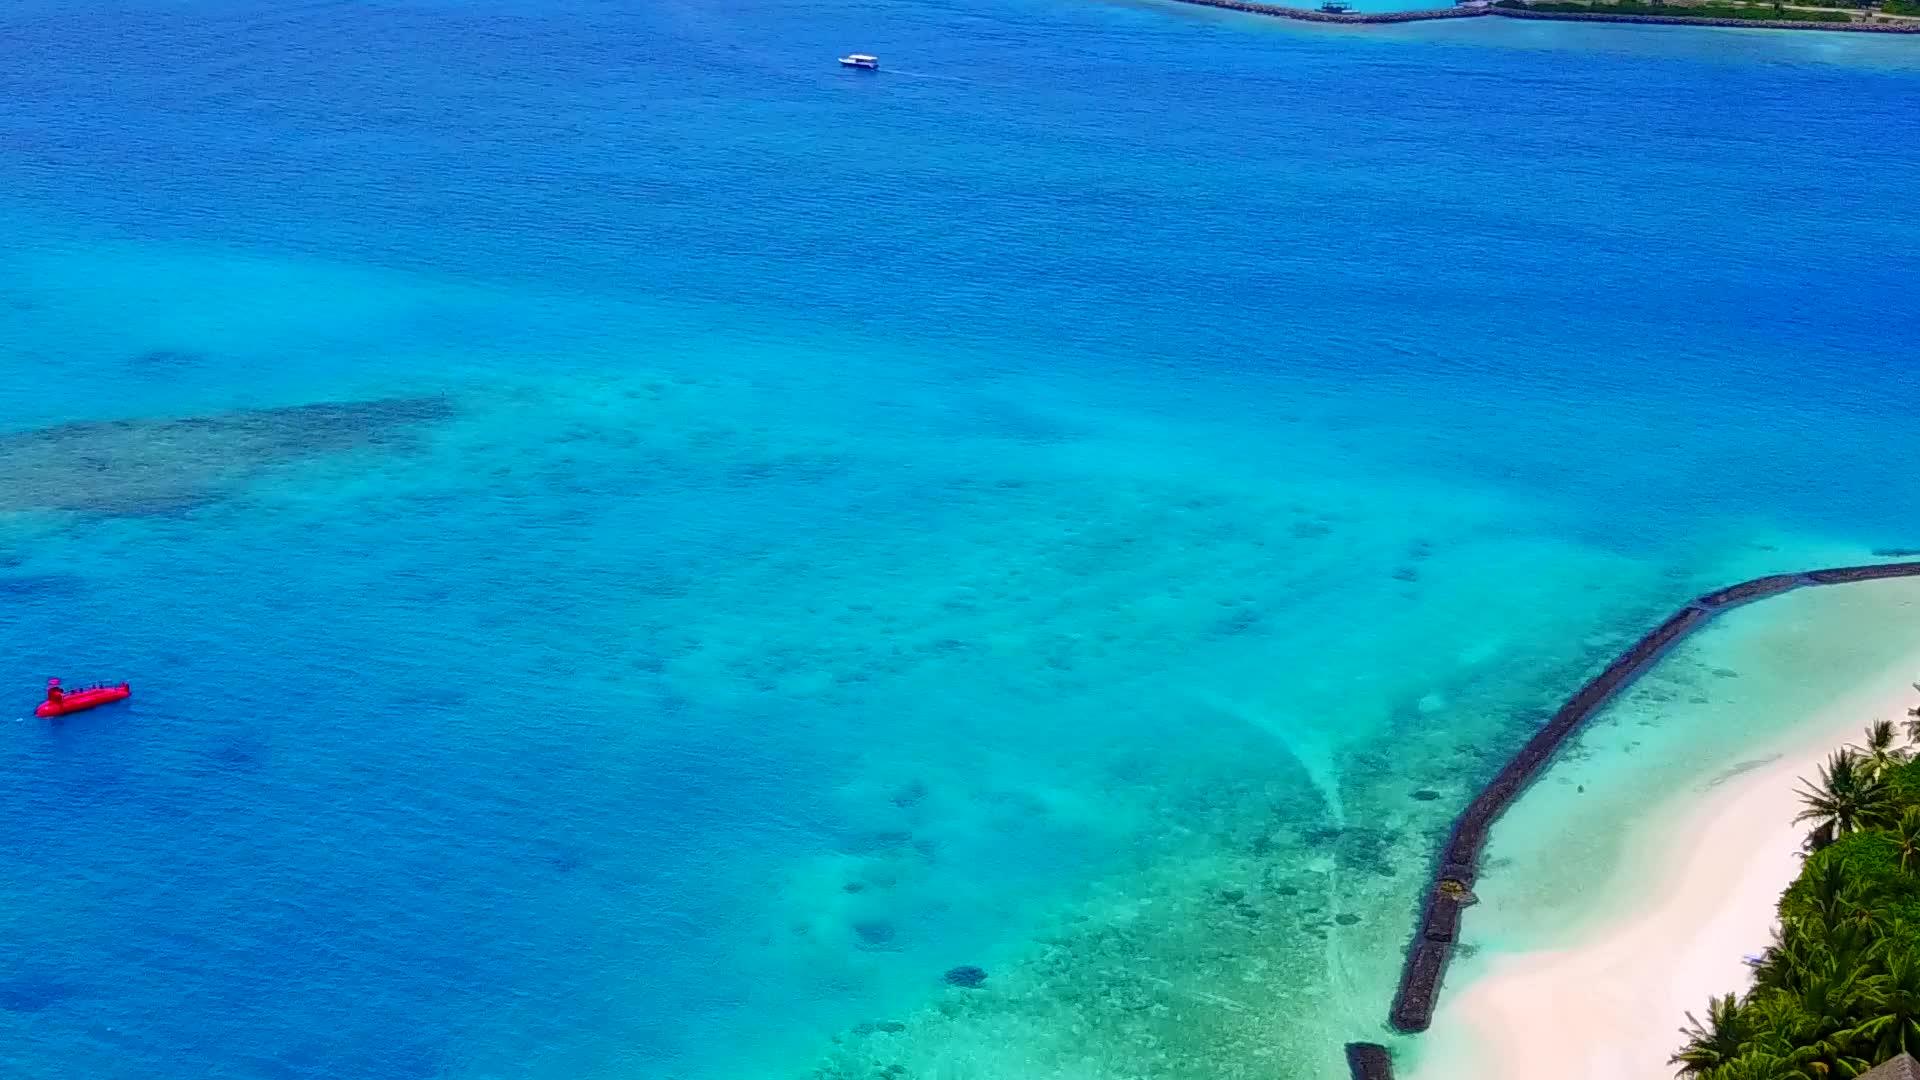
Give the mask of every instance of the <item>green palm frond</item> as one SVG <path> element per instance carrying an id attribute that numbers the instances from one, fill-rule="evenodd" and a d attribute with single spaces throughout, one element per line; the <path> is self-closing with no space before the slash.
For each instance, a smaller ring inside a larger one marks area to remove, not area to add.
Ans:
<path id="1" fill-rule="evenodd" d="M 1874 722 L 1864 730 L 1865 737 L 1861 745 L 1849 747 L 1854 753 L 1861 769 L 1871 776 L 1882 777 L 1911 757 L 1911 751 L 1898 746 L 1895 725 L 1892 721 L 1880 720 Z"/>
<path id="2" fill-rule="evenodd" d="M 1704 1023 L 1690 1012 L 1685 1015 L 1689 1025 L 1679 1029 L 1686 1041 L 1680 1050 L 1670 1057 L 1668 1064 L 1678 1066 L 1676 1076 L 1687 1077 L 1701 1076 L 1739 1057 L 1751 1032 L 1741 1003 L 1735 994 L 1710 999 Z"/>
<path id="3" fill-rule="evenodd" d="M 1890 830 L 1898 853 L 1900 869 L 1908 873 L 1920 872 L 1920 807 L 1908 807 Z"/>
<path id="4" fill-rule="evenodd" d="M 1826 765 L 1820 767 L 1818 785 L 1804 780 L 1799 794 L 1805 809 L 1795 818 L 1795 822 L 1813 822 L 1816 827 L 1815 835 L 1835 840 L 1858 830 L 1892 823 L 1895 808 L 1892 796 L 1880 774 L 1857 752 L 1849 748 L 1834 752 Z M 1809 842 L 1816 849 L 1826 844 Z"/>

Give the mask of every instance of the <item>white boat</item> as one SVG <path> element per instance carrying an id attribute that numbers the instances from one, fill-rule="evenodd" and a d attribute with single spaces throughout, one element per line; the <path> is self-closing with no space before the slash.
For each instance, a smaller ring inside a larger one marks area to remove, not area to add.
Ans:
<path id="1" fill-rule="evenodd" d="M 844 66 L 872 70 L 878 70 L 879 62 L 876 56 L 864 54 L 850 54 L 839 59 L 839 63 Z"/>

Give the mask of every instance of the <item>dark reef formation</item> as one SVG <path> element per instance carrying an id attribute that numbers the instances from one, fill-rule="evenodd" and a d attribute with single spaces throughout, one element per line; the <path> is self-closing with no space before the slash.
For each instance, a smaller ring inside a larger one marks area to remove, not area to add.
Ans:
<path id="1" fill-rule="evenodd" d="M 979 988 L 987 978 L 987 972 L 978 966 L 963 965 L 949 969 L 943 976 L 943 981 L 949 985 L 964 988 Z"/>
<path id="2" fill-rule="evenodd" d="M 223 485 L 278 464 L 362 449 L 394 450 L 409 447 L 422 428 L 453 416 L 450 398 L 425 396 L 241 410 L 204 417 L 83 421 L 0 435 L 0 512 L 55 510 L 114 516 L 138 516 L 180 512 L 215 497 Z"/>

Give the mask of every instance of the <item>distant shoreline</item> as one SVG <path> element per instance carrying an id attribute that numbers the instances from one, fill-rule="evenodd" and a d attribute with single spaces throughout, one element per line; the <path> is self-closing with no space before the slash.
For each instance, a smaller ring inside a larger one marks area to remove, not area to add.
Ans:
<path id="1" fill-rule="evenodd" d="M 1370 13 L 1347 12 L 1337 13 L 1259 2 L 1255 0 L 1169 0 L 1173 2 L 1306 22 L 1354 25 L 1378 25 L 1493 16 L 1529 20 L 1625 23 L 1667 25 L 1802 30 L 1888 34 L 1920 34 L 1920 23 L 1837 22 L 1616 14 L 1600 12 L 1564 12 L 1494 7 L 1490 4 L 1409 11 Z"/>

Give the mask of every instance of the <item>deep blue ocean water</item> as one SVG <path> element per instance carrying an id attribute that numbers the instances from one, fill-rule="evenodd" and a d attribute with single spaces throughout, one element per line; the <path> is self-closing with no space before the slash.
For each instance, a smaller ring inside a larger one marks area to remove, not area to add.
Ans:
<path id="1" fill-rule="evenodd" d="M 1472 23 L 1353 33 L 1147 5 L 986 0 L 927 3 L 24 3 L 0 21 L 0 684 L 18 701 L 0 740 L 0 1072 L 35 1077 L 1331 1076 L 1342 1039 L 1377 1035 L 1426 857 L 1449 816 L 1553 700 L 1678 597 L 1750 574 L 1919 545 L 1911 377 L 1919 358 L 1920 51 L 1910 42 L 1813 35 Z M 51 726 L 29 715 L 44 677 L 133 679 L 134 704 Z M 883 56 L 878 76 L 832 64 L 855 48 Z M 976 991 L 941 983 L 961 963 L 990 971 Z"/>

